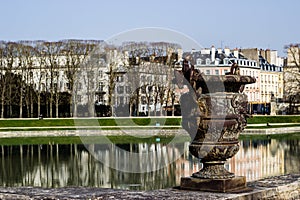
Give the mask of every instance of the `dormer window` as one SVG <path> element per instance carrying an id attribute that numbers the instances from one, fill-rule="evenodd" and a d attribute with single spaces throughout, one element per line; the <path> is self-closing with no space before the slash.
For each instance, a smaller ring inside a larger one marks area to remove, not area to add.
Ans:
<path id="1" fill-rule="evenodd" d="M 200 58 L 198 58 L 196 62 L 198 64 L 196 65 L 201 65 L 202 63 L 202 59 Z"/>
<path id="2" fill-rule="evenodd" d="M 228 65 L 229 60 L 226 58 L 222 61 L 224 61 L 224 65 Z"/>
<path id="3" fill-rule="evenodd" d="M 204 61 L 206 61 L 206 65 L 209 65 L 211 62 L 209 58 L 205 58 L 207 59 Z"/>

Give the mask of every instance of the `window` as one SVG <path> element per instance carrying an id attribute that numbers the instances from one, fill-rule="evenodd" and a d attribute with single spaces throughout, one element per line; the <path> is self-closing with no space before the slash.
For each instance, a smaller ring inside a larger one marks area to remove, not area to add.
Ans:
<path id="1" fill-rule="evenodd" d="M 99 70 L 99 77 L 102 78 L 103 78 L 103 71 L 101 70 Z"/>
<path id="2" fill-rule="evenodd" d="M 228 71 L 226 68 L 224 71 L 224 76 Z"/>
<path id="3" fill-rule="evenodd" d="M 41 91 L 45 91 L 46 89 L 45 84 L 43 82 L 40 87 L 41 87 Z"/>
<path id="4" fill-rule="evenodd" d="M 99 91 L 102 92 L 104 91 L 104 84 L 105 83 L 101 82 L 99 84 Z"/>
<path id="5" fill-rule="evenodd" d="M 43 70 L 41 73 L 41 78 L 44 79 L 45 77 L 45 72 Z"/>
<path id="6" fill-rule="evenodd" d="M 126 92 L 127 94 L 131 93 L 131 87 L 130 86 L 126 86 Z"/>
<path id="7" fill-rule="evenodd" d="M 77 101 L 79 104 L 82 100 L 81 95 L 77 95 Z"/>
<path id="8" fill-rule="evenodd" d="M 57 88 L 57 83 L 54 83 L 53 86 L 53 87 L 56 92 Z"/>
<path id="9" fill-rule="evenodd" d="M 206 65 L 210 64 L 211 63 L 209 58 L 206 58 Z"/>
<path id="10" fill-rule="evenodd" d="M 152 77 L 150 76 L 147 77 L 147 82 L 151 82 L 152 81 Z"/>
<path id="11" fill-rule="evenodd" d="M 215 70 L 215 75 L 219 75 L 219 70 Z"/>
<path id="12" fill-rule="evenodd" d="M 90 81 L 89 86 L 89 88 L 94 88 L 94 81 Z"/>
<path id="13" fill-rule="evenodd" d="M 123 82 L 124 81 L 124 77 L 122 76 L 117 76 L 117 82 Z"/>
<path id="14" fill-rule="evenodd" d="M 152 92 L 153 90 L 153 86 L 148 86 L 147 88 L 147 92 Z"/>
<path id="15" fill-rule="evenodd" d="M 58 77 L 59 76 L 59 72 L 58 71 L 54 71 L 53 75 L 55 76 L 53 77 Z"/>
<path id="16" fill-rule="evenodd" d="M 210 70 L 206 70 L 206 74 L 205 72 L 206 75 L 210 75 Z"/>
<path id="17" fill-rule="evenodd" d="M 201 65 L 202 61 L 202 59 L 198 58 L 197 61 L 197 65 Z"/>
<path id="18" fill-rule="evenodd" d="M 103 95 L 99 95 L 98 98 L 98 102 L 99 100 L 100 104 L 103 104 L 104 100 Z"/>
<path id="19" fill-rule="evenodd" d="M 118 97 L 118 103 L 119 105 L 123 105 L 124 103 L 124 97 L 122 96 L 120 97 Z"/>
<path id="20" fill-rule="evenodd" d="M 142 96 L 141 99 L 142 104 L 146 104 L 147 102 L 146 97 L 144 96 Z"/>
<path id="21" fill-rule="evenodd" d="M 225 58 L 224 60 L 224 64 L 227 65 L 228 63 L 228 59 Z"/>
<path id="22" fill-rule="evenodd" d="M 124 86 L 119 86 L 117 87 L 117 91 L 119 94 L 123 94 L 124 92 Z"/>
<path id="23" fill-rule="evenodd" d="M 82 84 L 80 83 L 78 83 L 78 88 L 79 90 L 82 89 Z"/>
<path id="24" fill-rule="evenodd" d="M 71 84 L 70 83 L 66 83 L 66 86 L 68 90 L 71 90 Z"/>
<path id="25" fill-rule="evenodd" d="M 94 72 L 93 71 L 89 71 L 88 74 L 88 78 L 93 79 L 94 77 Z"/>

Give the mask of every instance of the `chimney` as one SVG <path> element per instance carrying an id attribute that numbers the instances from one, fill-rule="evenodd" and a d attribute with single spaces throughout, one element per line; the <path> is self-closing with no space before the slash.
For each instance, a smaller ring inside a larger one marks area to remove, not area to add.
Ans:
<path id="1" fill-rule="evenodd" d="M 180 47 L 177 51 L 178 55 L 178 61 L 182 60 L 183 51 Z"/>
<path id="2" fill-rule="evenodd" d="M 230 49 L 227 47 L 225 47 L 224 50 L 225 55 L 228 56 L 230 55 Z"/>
<path id="3" fill-rule="evenodd" d="M 216 50 L 214 46 L 214 44 L 211 48 L 211 61 L 214 62 L 215 60 L 215 56 Z"/>
<path id="4" fill-rule="evenodd" d="M 237 48 L 235 48 L 233 52 L 234 56 L 234 57 L 239 58 L 239 53 Z"/>

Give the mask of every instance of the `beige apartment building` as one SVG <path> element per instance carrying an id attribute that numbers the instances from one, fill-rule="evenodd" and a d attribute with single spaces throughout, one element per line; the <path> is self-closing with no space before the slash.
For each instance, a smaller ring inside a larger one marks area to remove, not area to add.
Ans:
<path id="1" fill-rule="evenodd" d="M 239 66 L 241 75 L 245 75 L 254 76 L 258 81 L 260 78 L 260 68 L 255 60 L 250 60 L 244 57 L 239 53 L 237 49 L 232 51 L 226 47 L 224 50 L 220 49 L 216 49 L 215 49 L 214 45 L 211 49 L 203 49 L 198 52 L 193 52 L 195 58 L 196 56 L 195 62 L 196 60 L 195 67 L 202 72 L 207 75 L 224 75 L 229 72 L 232 64 L 236 62 Z M 256 81 L 256 83 L 246 86 L 244 91 L 248 96 L 249 101 L 259 101 L 260 96 L 259 95 L 259 85 Z"/>
<path id="2" fill-rule="evenodd" d="M 252 102 L 253 106 L 251 107 L 260 107 L 255 110 L 261 109 L 261 114 L 266 114 L 276 115 L 278 112 L 279 102 L 281 102 L 283 98 L 284 88 L 283 75 L 283 71 L 284 59 L 278 56 L 278 52 L 276 50 L 272 50 L 268 49 L 264 50 L 255 48 L 251 48 L 249 49 L 240 49 L 240 52 L 246 57 L 250 59 L 256 60 L 259 64 L 260 68 L 260 101 Z"/>
<path id="3" fill-rule="evenodd" d="M 224 75 L 225 73 L 230 71 L 230 68 L 233 63 L 237 63 L 239 66 L 241 75 L 248 75 L 256 78 L 256 83 L 252 84 L 246 86 L 244 92 L 248 96 L 249 106 L 249 112 L 256 114 L 276 114 L 276 104 L 273 104 L 273 109 L 271 109 L 271 101 L 276 102 L 283 98 L 283 59 L 278 57 L 277 51 L 271 50 L 260 50 L 256 48 L 250 49 L 232 49 L 226 48 L 222 49 L 213 47 L 207 48 L 196 51 L 189 52 L 192 56 L 192 61 L 196 68 L 207 75 Z"/>

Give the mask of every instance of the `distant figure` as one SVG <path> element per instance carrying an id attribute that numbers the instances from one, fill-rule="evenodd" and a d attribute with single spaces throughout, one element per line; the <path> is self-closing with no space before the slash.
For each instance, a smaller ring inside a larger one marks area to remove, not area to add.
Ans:
<path id="1" fill-rule="evenodd" d="M 182 71 L 186 80 L 190 82 L 190 80 L 192 75 L 193 69 L 194 71 L 194 66 L 191 64 L 190 63 L 188 59 L 190 58 L 188 56 L 187 58 L 183 60 L 182 67 Z"/>
<path id="2" fill-rule="evenodd" d="M 240 75 L 240 69 L 237 63 L 233 63 L 230 69 L 230 72 L 228 72 L 224 75 Z"/>
<path id="3" fill-rule="evenodd" d="M 200 85 L 200 82 L 203 81 L 202 73 L 197 69 L 195 69 L 194 65 L 193 65 L 189 62 L 190 56 L 186 56 L 188 57 L 183 60 L 182 69 L 182 73 L 185 78 L 190 84 L 189 86 L 191 86 L 194 90 L 198 96 L 202 93 L 202 89 Z"/>

